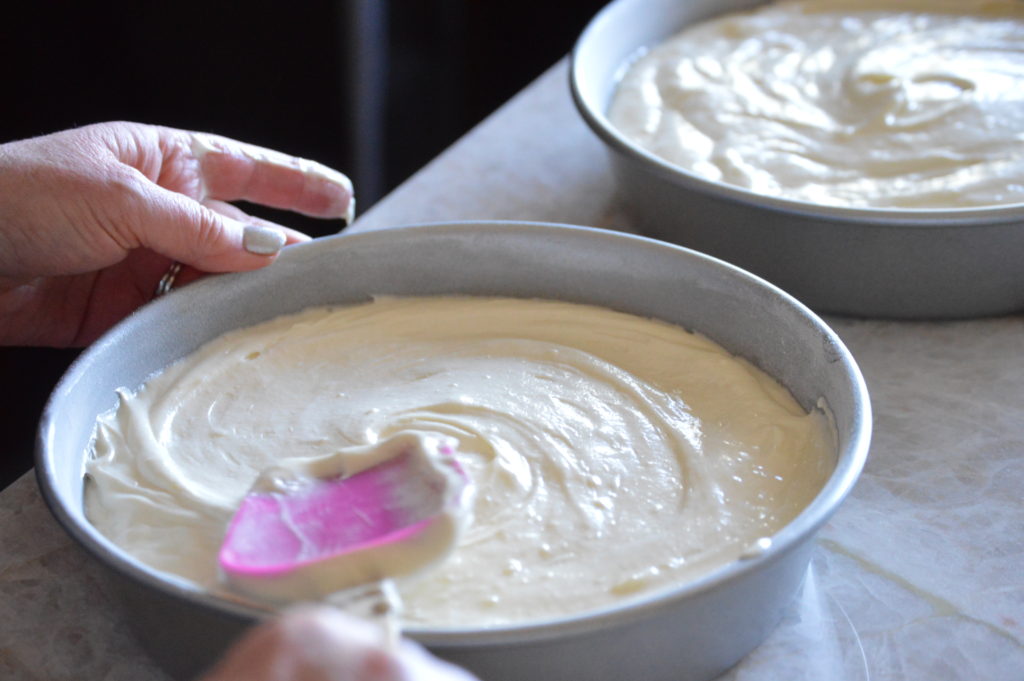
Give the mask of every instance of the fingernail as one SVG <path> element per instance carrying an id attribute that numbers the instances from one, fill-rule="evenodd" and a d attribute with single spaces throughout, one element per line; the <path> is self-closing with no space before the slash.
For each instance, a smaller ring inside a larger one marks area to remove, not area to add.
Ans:
<path id="1" fill-rule="evenodd" d="M 353 195 L 349 200 L 348 206 L 345 215 L 341 218 L 346 227 L 352 224 L 355 218 L 356 206 L 356 200 Z"/>
<path id="2" fill-rule="evenodd" d="M 250 253 L 260 255 L 273 255 L 279 252 L 286 242 L 286 236 L 280 231 L 272 228 L 255 225 L 248 225 L 244 227 L 243 238 L 243 248 Z"/>

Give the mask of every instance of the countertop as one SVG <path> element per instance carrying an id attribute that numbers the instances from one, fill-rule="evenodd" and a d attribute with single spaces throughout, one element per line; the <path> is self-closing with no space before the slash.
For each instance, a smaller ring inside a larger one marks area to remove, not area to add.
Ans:
<path id="1" fill-rule="evenodd" d="M 723 678 L 739 681 L 823 679 L 1024 680 L 1024 315 L 955 322 L 896 322 L 826 317 L 853 353 L 866 377 L 875 413 L 874 436 L 866 471 L 849 499 L 820 534 L 805 585 L 781 625 L 766 642 Z M 618 206 L 602 146 L 577 117 L 568 95 L 566 63 L 564 59 L 351 225 L 351 232 L 420 222 L 505 218 L 570 223 L 633 231 Z M 164 681 L 168 678 L 138 649 L 112 598 L 102 572 L 66 536 L 45 507 L 30 474 L 0 492 L 0 678 L 15 681 Z"/>

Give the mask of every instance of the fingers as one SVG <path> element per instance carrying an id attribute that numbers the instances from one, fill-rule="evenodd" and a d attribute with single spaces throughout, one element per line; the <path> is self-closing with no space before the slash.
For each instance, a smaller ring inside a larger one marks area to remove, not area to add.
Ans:
<path id="1" fill-rule="evenodd" d="M 321 217 L 350 217 L 354 206 L 351 182 L 343 175 L 319 164 L 212 134 L 190 132 L 164 127 L 123 124 L 111 126 L 115 131 L 125 126 L 133 143 L 108 143 L 120 160 L 151 181 L 142 192 L 147 200 L 134 204 L 144 215 L 130 227 L 140 244 L 200 270 L 215 272 L 257 269 L 270 263 L 284 245 L 310 239 L 304 234 L 246 214 L 226 201 L 244 200 Z"/>
<path id="2" fill-rule="evenodd" d="M 203 681 L 369 681 L 474 681 L 474 677 L 467 672 L 435 658 L 414 643 L 404 642 L 399 650 L 393 651 L 386 647 L 383 634 L 376 625 L 354 618 L 334 609 L 314 607 L 306 607 L 289 612 L 278 619 L 260 626 L 233 647 Z"/>
<path id="3" fill-rule="evenodd" d="M 315 217 L 352 219 L 355 205 L 352 184 L 346 176 L 321 164 L 207 133 L 191 133 L 191 152 L 198 162 L 206 194 L 209 198 L 223 201 L 246 200 Z"/>
<path id="4" fill-rule="evenodd" d="M 248 215 L 238 209 L 219 202 L 207 201 L 205 206 L 179 194 L 152 185 L 145 201 L 137 202 L 136 207 L 141 213 L 135 221 L 136 235 L 141 245 L 200 270 L 208 272 L 219 272 L 252 270 L 268 265 L 285 244 L 310 240 L 307 235 Z"/>
<path id="5" fill-rule="evenodd" d="M 282 233 L 285 237 L 285 245 L 309 241 L 310 237 L 304 233 L 281 225 L 265 219 L 250 215 L 234 205 L 223 201 L 212 199 L 206 199 L 201 202 L 204 206 L 222 215 L 248 226 L 262 227 Z"/>

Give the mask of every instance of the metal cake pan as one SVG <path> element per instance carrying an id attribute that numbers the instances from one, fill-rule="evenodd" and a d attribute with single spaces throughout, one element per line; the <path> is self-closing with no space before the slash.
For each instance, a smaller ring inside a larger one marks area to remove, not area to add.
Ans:
<path id="1" fill-rule="evenodd" d="M 628 213 L 643 232 L 724 259 L 771 281 L 819 312 L 882 318 L 958 318 L 1001 314 L 1024 310 L 1024 268 L 1019 267 L 1024 248 L 1024 204 L 965 209 L 914 210 L 828 207 L 756 194 L 743 188 L 707 180 L 659 158 L 628 141 L 610 122 L 605 113 L 625 66 L 643 50 L 655 46 L 693 23 L 766 3 L 755 0 L 615 0 L 598 13 L 581 34 L 571 55 L 570 84 L 574 101 L 584 120 L 609 149 L 610 163 Z"/>
<path id="2" fill-rule="evenodd" d="M 418 226 L 328 238 L 288 248 L 274 265 L 261 271 L 207 278 L 152 302 L 114 328 L 81 355 L 55 389 L 40 421 L 36 474 L 50 509 L 72 537 L 111 571 L 124 596 L 125 614 L 145 648 L 176 678 L 190 678 L 210 664 L 241 631 L 261 616 L 259 611 L 215 597 L 194 586 L 145 567 L 103 537 L 83 516 L 83 467 L 96 416 L 114 406 L 116 387 L 139 387 L 148 377 L 224 332 L 314 305 L 366 302 L 372 294 L 469 294 L 548 298 L 599 305 L 672 322 L 702 333 L 778 378 L 807 409 L 824 399 L 834 418 L 839 447 L 836 469 L 812 504 L 777 534 L 765 554 L 726 566 L 698 580 L 602 611 L 515 626 L 454 630 L 411 629 L 407 633 L 440 655 L 468 667 L 485 680 L 694 681 L 709 679 L 731 666 L 768 635 L 797 591 L 807 567 L 816 530 L 832 515 L 854 484 L 866 459 L 871 427 L 869 398 L 859 369 L 839 338 L 814 314 L 786 293 L 732 266 L 686 249 L 645 238 L 592 229 L 525 223 L 484 222 Z"/>

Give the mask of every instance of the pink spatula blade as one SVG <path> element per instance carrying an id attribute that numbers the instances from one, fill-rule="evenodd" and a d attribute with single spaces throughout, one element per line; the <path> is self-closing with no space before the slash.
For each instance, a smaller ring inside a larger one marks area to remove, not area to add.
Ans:
<path id="1" fill-rule="evenodd" d="M 244 500 L 229 525 L 218 559 L 222 572 L 229 584 L 272 598 L 293 597 L 317 597 L 367 581 L 407 574 L 443 557 L 451 549 L 462 493 L 469 481 L 448 449 L 441 459 L 432 459 L 414 448 L 352 476 L 325 480 L 311 480 L 285 492 L 252 492 Z"/>

